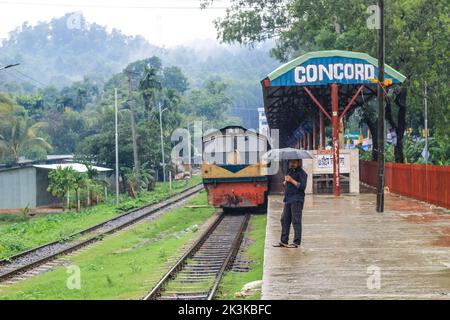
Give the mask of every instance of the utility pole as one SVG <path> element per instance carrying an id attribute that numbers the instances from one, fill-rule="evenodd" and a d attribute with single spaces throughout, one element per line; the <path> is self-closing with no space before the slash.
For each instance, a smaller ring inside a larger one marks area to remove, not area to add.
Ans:
<path id="1" fill-rule="evenodd" d="M 136 180 L 137 188 L 137 192 L 139 192 L 140 184 L 140 169 L 139 162 L 137 145 L 136 128 L 136 124 L 133 109 L 131 103 L 131 95 L 132 91 L 131 82 L 131 76 L 132 72 L 130 71 L 125 71 L 127 75 L 128 79 L 129 98 L 128 100 L 130 116 L 131 126 L 132 135 L 133 157 L 134 167 L 133 169 Z"/>
<path id="2" fill-rule="evenodd" d="M 115 88 L 115 174 L 116 194 L 116 205 L 120 204 L 119 203 L 119 163 L 118 142 L 118 109 L 117 92 L 117 88 Z"/>
<path id="3" fill-rule="evenodd" d="M 188 163 L 190 170 L 191 168 L 191 141 L 190 128 L 189 121 L 187 122 L 188 138 L 188 144 L 187 148 L 188 154 Z"/>
<path id="4" fill-rule="evenodd" d="M 384 72 L 385 50 L 384 17 L 384 0 L 378 0 L 379 12 L 379 23 L 380 21 L 379 30 L 378 57 L 378 84 L 377 88 L 378 110 L 378 153 L 377 151 L 378 159 L 378 174 L 377 195 L 376 212 L 384 212 L 384 172 L 385 160 L 384 156 L 385 134 L 385 111 L 384 82 Z"/>
<path id="5" fill-rule="evenodd" d="M 166 182 L 165 165 L 164 145 L 163 133 L 162 120 L 162 112 L 167 109 L 162 110 L 161 108 L 161 104 L 159 101 L 158 105 L 159 107 L 159 111 L 160 129 L 161 149 L 162 160 L 163 176 L 163 181 Z"/>

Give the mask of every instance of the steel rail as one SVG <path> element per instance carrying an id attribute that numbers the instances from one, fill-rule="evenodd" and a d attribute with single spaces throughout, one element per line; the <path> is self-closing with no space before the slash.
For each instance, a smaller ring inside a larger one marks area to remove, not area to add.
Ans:
<path id="1" fill-rule="evenodd" d="M 244 233 L 247 227 L 250 215 L 246 213 L 246 216 L 237 235 L 233 241 L 232 247 L 218 274 L 214 283 L 209 293 L 207 300 L 212 300 L 214 297 L 219 287 L 220 282 L 224 274 L 230 267 L 233 261 L 237 254 L 244 235 Z"/>
<path id="2" fill-rule="evenodd" d="M 151 204 L 130 210 L 118 216 L 72 234 L 64 241 L 59 240 L 47 243 L 2 260 L 0 260 L 0 283 L 17 275 L 55 259 L 59 255 L 69 253 L 79 249 L 99 240 L 104 236 L 114 233 L 171 206 L 196 194 L 203 190 L 202 184 L 199 183 L 178 193 L 163 199 L 158 204 Z M 140 210 L 149 210 L 140 215 L 105 231 L 97 233 L 91 237 L 76 243 L 61 250 L 57 250 L 31 262 L 10 270 L 5 273 L 1 273 L 2 269 L 14 264 L 14 262 L 27 256 L 31 256 L 41 250 L 59 244 L 69 243 L 76 240 L 74 238 L 86 235 L 107 226 L 108 224 L 124 218 Z"/>
<path id="3" fill-rule="evenodd" d="M 166 285 L 171 281 L 176 278 L 177 274 L 183 269 L 189 259 L 194 257 L 221 223 L 227 223 L 224 221 L 225 213 L 221 212 L 207 229 L 183 255 L 177 261 L 146 296 L 144 296 L 142 300 L 157 300 L 164 291 Z M 223 275 L 229 268 L 239 249 L 245 231 L 247 227 L 250 215 L 246 213 L 235 237 L 233 238 L 231 246 L 225 258 L 225 259 L 218 258 L 216 262 L 221 265 L 220 269 L 216 275 L 212 286 L 210 287 L 206 296 L 206 300 L 212 300 L 216 293 Z"/>

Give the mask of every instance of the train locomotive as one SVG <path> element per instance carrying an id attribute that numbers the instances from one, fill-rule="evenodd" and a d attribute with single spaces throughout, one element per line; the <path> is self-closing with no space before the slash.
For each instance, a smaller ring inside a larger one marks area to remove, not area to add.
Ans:
<path id="1" fill-rule="evenodd" d="M 203 146 L 202 176 L 205 189 L 207 190 L 209 203 L 215 207 L 227 210 L 238 208 L 246 208 L 265 209 L 267 205 L 267 197 L 269 186 L 269 181 L 267 175 L 267 163 L 262 159 L 269 147 L 268 140 L 266 136 L 244 128 L 240 126 L 228 126 L 218 130 L 214 131 L 204 136 L 202 140 Z"/>

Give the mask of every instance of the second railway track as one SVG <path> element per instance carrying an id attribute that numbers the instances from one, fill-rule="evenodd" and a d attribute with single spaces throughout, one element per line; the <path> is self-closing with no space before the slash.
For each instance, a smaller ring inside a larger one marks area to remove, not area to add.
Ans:
<path id="1" fill-rule="evenodd" d="M 233 261 L 238 251 L 249 220 L 250 215 L 248 214 L 221 214 L 195 243 L 176 263 L 163 277 L 150 293 L 145 296 L 143 300 L 212 300 L 215 295 L 223 275 Z"/>
<path id="2" fill-rule="evenodd" d="M 199 184 L 161 201 L 157 204 L 150 205 L 129 211 L 116 217 L 71 235 L 68 240 L 51 242 L 30 250 L 23 252 L 4 260 L 0 260 L 0 283 L 30 270 L 38 267 L 45 263 L 55 259 L 60 255 L 69 253 L 79 249 L 99 240 L 105 235 L 111 234 L 140 221 L 152 215 L 192 196 L 203 190 L 203 186 Z"/>

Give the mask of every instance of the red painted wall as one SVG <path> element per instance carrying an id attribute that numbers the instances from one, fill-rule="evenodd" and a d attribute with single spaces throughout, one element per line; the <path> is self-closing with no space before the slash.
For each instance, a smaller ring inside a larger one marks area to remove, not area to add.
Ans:
<path id="1" fill-rule="evenodd" d="M 450 209 L 450 166 L 415 164 L 385 163 L 385 184 L 389 189 L 389 191 L 430 203 Z M 364 161 L 360 160 L 360 181 L 373 186 L 377 186 L 377 162 L 371 161 Z"/>

